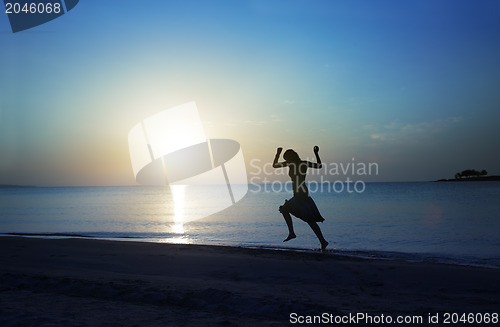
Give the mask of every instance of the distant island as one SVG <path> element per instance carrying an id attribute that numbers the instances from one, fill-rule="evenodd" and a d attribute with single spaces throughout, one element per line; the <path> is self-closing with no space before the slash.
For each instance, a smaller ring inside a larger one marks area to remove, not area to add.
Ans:
<path id="1" fill-rule="evenodd" d="M 453 179 L 439 179 L 438 182 L 457 182 L 480 181 L 500 181 L 500 176 L 487 176 L 488 174 L 486 170 L 482 170 L 480 171 L 473 169 L 467 169 L 460 172 L 456 173 Z"/>

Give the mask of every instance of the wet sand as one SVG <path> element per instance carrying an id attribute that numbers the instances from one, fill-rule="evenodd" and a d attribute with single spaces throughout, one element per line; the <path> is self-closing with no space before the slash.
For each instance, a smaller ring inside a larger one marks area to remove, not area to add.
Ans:
<path id="1" fill-rule="evenodd" d="M 419 326 L 436 326 L 441 324 L 428 324 L 429 315 L 437 316 L 442 323 L 446 313 L 492 313 L 500 311 L 500 270 L 494 269 L 437 264 L 358 259 L 324 254 L 197 245 L 184 245 L 80 239 L 44 239 L 13 237 L 0 237 L 0 326 L 284 326 L 320 317 L 324 323 L 342 319 L 349 325 L 372 325 L 368 319 L 407 317 L 423 317 Z M 350 315 L 361 319 L 355 322 L 344 320 Z"/>

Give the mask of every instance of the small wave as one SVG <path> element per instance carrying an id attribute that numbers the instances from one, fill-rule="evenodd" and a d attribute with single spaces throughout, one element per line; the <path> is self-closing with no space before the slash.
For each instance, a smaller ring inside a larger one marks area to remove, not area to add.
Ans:
<path id="1" fill-rule="evenodd" d="M 62 238 L 66 237 L 85 238 L 94 238 L 94 236 L 86 235 L 75 233 L 16 233 L 12 232 L 10 233 L 1 233 L 0 235 L 3 236 L 13 236 L 34 237 L 43 237 L 52 238 L 50 237 L 58 238 L 58 237 Z"/>

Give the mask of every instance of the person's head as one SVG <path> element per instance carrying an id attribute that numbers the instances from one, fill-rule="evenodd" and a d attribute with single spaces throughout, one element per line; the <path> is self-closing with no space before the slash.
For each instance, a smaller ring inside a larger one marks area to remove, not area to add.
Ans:
<path id="1" fill-rule="evenodd" d="M 299 156 L 294 150 L 290 149 L 287 149 L 283 155 L 283 158 L 288 162 L 300 162 L 301 160 Z"/>

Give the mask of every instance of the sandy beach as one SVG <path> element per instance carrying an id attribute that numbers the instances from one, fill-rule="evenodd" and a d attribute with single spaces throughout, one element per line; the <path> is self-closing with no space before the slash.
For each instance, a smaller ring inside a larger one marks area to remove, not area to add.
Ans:
<path id="1" fill-rule="evenodd" d="M 195 245 L 183 245 L 80 239 L 43 239 L 0 236 L 0 326 L 272 326 L 295 325 L 315 319 L 334 324 L 344 319 L 345 325 L 382 325 L 381 319 L 411 319 L 415 322 L 400 325 L 441 325 L 448 313 L 498 313 L 500 306 L 500 275 L 498 269 L 374 260 L 364 260 L 324 254 Z M 439 324 L 430 324 L 429 315 L 439 318 Z M 353 315 L 360 319 L 353 323 Z"/>

